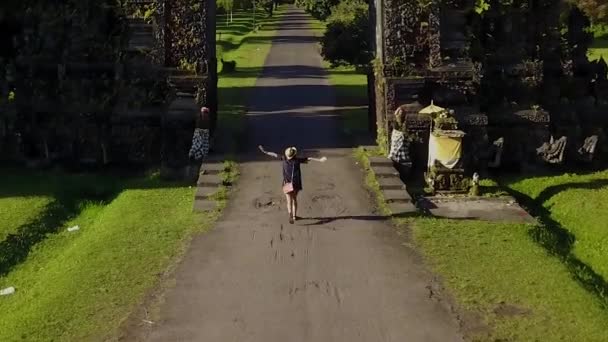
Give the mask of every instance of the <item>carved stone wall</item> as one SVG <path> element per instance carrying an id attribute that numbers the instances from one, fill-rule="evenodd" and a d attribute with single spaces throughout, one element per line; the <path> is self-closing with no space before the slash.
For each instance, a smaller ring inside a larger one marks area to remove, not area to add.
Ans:
<path id="1" fill-rule="evenodd" d="M 432 98 L 437 105 L 453 109 L 467 135 L 464 148 L 471 153 L 471 163 L 482 169 L 486 152 L 483 146 L 502 136 L 505 140 L 505 160 L 514 164 L 531 162 L 536 148 L 551 137 L 567 136 L 572 152 L 579 148 L 586 137 L 608 130 L 608 82 L 606 74 L 608 67 L 604 61 L 588 62 L 586 53 L 591 41 L 588 19 L 574 7 L 560 19 L 564 12 L 560 2 L 552 0 L 542 0 L 532 3 L 526 0 L 516 0 L 508 3 L 498 0 L 488 0 L 489 8 L 481 17 L 473 13 L 473 1 L 465 0 L 442 1 L 398 0 L 383 0 L 376 16 L 382 19 L 382 37 L 381 58 L 376 60 L 376 115 L 378 124 L 387 129 L 386 134 L 390 137 L 392 113 L 399 106 L 417 101 L 427 106 Z M 407 130 L 413 134 L 427 129 L 426 120 L 415 115 L 408 115 Z M 422 152 L 418 162 L 423 162 Z"/>
<path id="2" fill-rule="evenodd" d="M 420 7 L 416 1 L 384 0 L 384 8 L 380 9 L 382 12 L 383 24 L 382 37 L 384 53 L 382 63 L 385 76 L 402 76 L 418 64 L 423 62 L 420 57 L 426 48 L 426 43 L 419 44 L 411 43 L 424 36 L 425 28 L 429 26 L 423 24 L 425 11 Z"/>
<path id="3" fill-rule="evenodd" d="M 451 108 L 462 107 L 461 116 L 466 116 L 474 113 L 479 114 L 475 107 L 475 96 L 478 87 L 473 66 L 462 54 L 464 49 L 462 39 L 467 36 L 464 32 L 460 35 L 448 34 L 442 36 L 442 16 L 446 16 L 445 8 L 449 8 L 437 2 L 431 2 L 429 6 L 423 6 L 419 0 L 384 0 L 381 12 L 383 20 L 382 39 L 384 44 L 382 54 L 383 58 L 376 61 L 376 114 L 378 124 L 385 128 L 386 139 L 390 138 L 393 113 L 399 106 L 417 103 L 426 106 L 433 100 L 438 105 Z M 407 113 L 406 129 L 408 134 L 419 136 L 412 150 L 414 167 L 426 164 L 426 153 L 427 143 L 424 136 L 430 127 L 428 118 L 417 117 L 417 113 Z M 444 25 L 459 24 L 465 21 L 461 18 L 453 18 Z M 443 58 L 444 51 L 449 59 L 449 61 Z M 462 11 L 453 13 L 463 15 Z"/>
<path id="4" fill-rule="evenodd" d="M 124 17 L 113 12 L 119 28 L 112 42 L 114 50 L 101 48 L 108 42 L 85 35 L 86 15 L 78 16 L 62 37 L 66 44 L 65 56 L 39 55 L 32 49 L 21 49 L 22 57 L 13 86 L 20 90 L 16 101 L 11 106 L 16 118 L 9 120 L 4 116 L 0 117 L 0 152 L 4 160 L 43 159 L 47 162 L 64 161 L 79 163 L 160 163 L 165 166 L 177 168 L 186 166 L 196 118 L 202 105 L 210 107 L 213 114 L 217 114 L 217 81 L 215 53 L 215 2 L 210 0 L 128 0 L 122 11 L 129 16 Z M 33 27 L 23 31 L 36 39 L 40 38 L 38 32 L 49 25 L 45 18 L 24 23 Z M 3 100 L 8 87 L 2 70 L 0 89 Z M 8 104 L 0 102 L 2 113 L 8 113 Z M 115 56 L 106 51 L 121 52 Z M 144 18 L 144 11 L 153 14 Z M 94 59 L 89 56 L 99 50 Z M 212 114 L 212 126 L 217 121 Z"/>

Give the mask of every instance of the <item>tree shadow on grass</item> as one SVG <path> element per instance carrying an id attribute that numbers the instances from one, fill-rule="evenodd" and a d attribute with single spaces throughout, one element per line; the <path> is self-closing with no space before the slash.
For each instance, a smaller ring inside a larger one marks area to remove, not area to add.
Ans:
<path id="1" fill-rule="evenodd" d="M 0 242 L 0 276 L 6 275 L 17 265 L 25 260 L 34 246 L 45 239 L 50 235 L 58 232 L 68 220 L 78 215 L 82 209 L 84 203 L 88 201 L 100 203 L 107 203 L 111 202 L 118 192 L 109 190 L 107 193 L 90 193 L 82 192 L 77 198 L 70 194 L 57 194 L 54 201 L 47 205 L 43 213 L 36 219 L 17 228 L 15 232 L 8 235 L 4 240 Z"/>
<path id="2" fill-rule="evenodd" d="M 181 183 L 171 183 L 149 178 L 128 178 L 123 175 L 95 174 L 81 174 L 75 175 L 52 173 L 45 173 L 26 170 L 10 169 L 0 169 L 0 175 L 2 179 L 0 183 L 0 198 L 7 197 L 47 196 L 55 199 L 46 206 L 39 217 L 17 228 L 0 243 L 0 276 L 4 276 L 26 259 L 33 247 L 47 238 L 65 228 L 67 222 L 80 214 L 86 203 L 92 203 L 109 204 L 123 191 L 130 188 L 143 189 L 149 189 L 179 186 Z"/>
<path id="3" fill-rule="evenodd" d="M 550 198 L 563 191 L 574 189 L 599 189 L 608 186 L 608 180 L 595 180 L 587 182 L 578 182 L 562 184 L 548 187 L 541 192 L 535 199 L 529 196 L 513 189 L 507 188 L 508 193 L 517 199 L 532 215 L 537 217 L 540 223 L 529 232 L 531 238 L 551 254 L 557 257 L 564 263 L 571 274 L 583 287 L 597 296 L 605 307 L 608 307 L 608 282 L 600 275 L 594 271 L 592 267 L 584 263 L 573 254 L 572 250 L 576 240 L 576 236 L 562 226 L 559 222 L 551 218 L 551 214 L 550 210 L 544 207 L 543 203 L 547 202 Z"/>

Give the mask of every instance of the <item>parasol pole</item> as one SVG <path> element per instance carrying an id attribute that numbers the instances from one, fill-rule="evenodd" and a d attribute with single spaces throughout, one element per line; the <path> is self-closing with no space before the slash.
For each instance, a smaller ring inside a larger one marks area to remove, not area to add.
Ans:
<path id="1" fill-rule="evenodd" d="M 427 146 L 428 146 L 428 149 L 429 157 L 431 153 L 430 148 L 430 143 L 434 120 L 433 119 L 431 115 L 431 121 L 429 125 L 429 138 Z M 427 161 L 427 174 L 430 174 L 431 169 L 431 165 L 429 165 L 428 159 Z M 434 102 L 432 98 L 431 100 L 431 106 L 435 105 L 434 104 Z"/>

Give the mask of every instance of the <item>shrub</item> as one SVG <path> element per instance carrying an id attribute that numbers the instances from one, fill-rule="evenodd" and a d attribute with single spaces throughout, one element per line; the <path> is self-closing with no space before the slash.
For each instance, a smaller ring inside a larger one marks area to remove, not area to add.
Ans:
<path id="1" fill-rule="evenodd" d="M 331 14 L 327 20 L 327 29 L 321 41 L 322 47 L 322 55 L 334 66 L 347 64 L 356 65 L 368 65 L 372 58 L 370 38 L 369 8 L 367 3 L 361 0 L 346 0 L 341 2 L 336 6 L 332 8 Z"/>
<path id="2" fill-rule="evenodd" d="M 340 0 L 297 0 L 296 3 L 299 6 L 305 8 L 307 12 L 317 19 L 324 20 L 330 16 L 332 8 L 340 3 Z"/>

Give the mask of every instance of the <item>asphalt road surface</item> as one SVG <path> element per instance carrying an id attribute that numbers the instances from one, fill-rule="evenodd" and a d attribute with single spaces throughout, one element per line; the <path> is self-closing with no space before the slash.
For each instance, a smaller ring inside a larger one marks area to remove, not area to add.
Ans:
<path id="1" fill-rule="evenodd" d="M 253 90 L 248 118 L 248 152 L 242 158 L 241 177 L 222 218 L 213 231 L 195 238 L 175 273 L 175 285 L 164 293 L 158 321 L 137 329 L 133 336 L 145 341 L 274 342 L 301 342 L 462 341 L 458 323 L 444 303 L 431 296 L 428 288 L 432 277 L 387 221 L 374 213 L 369 194 L 365 190 L 362 174 L 341 136 L 333 114 L 334 96 L 323 71 L 318 46 L 308 26 L 309 17 L 300 10 L 290 9 L 282 20 L 262 76 Z M 297 145 L 303 155 L 328 156 L 328 162 L 302 165 L 304 191 L 300 195 L 299 221 L 290 226 L 281 187 L 281 162 L 253 152 L 259 143 L 280 154 L 286 146 Z"/>

